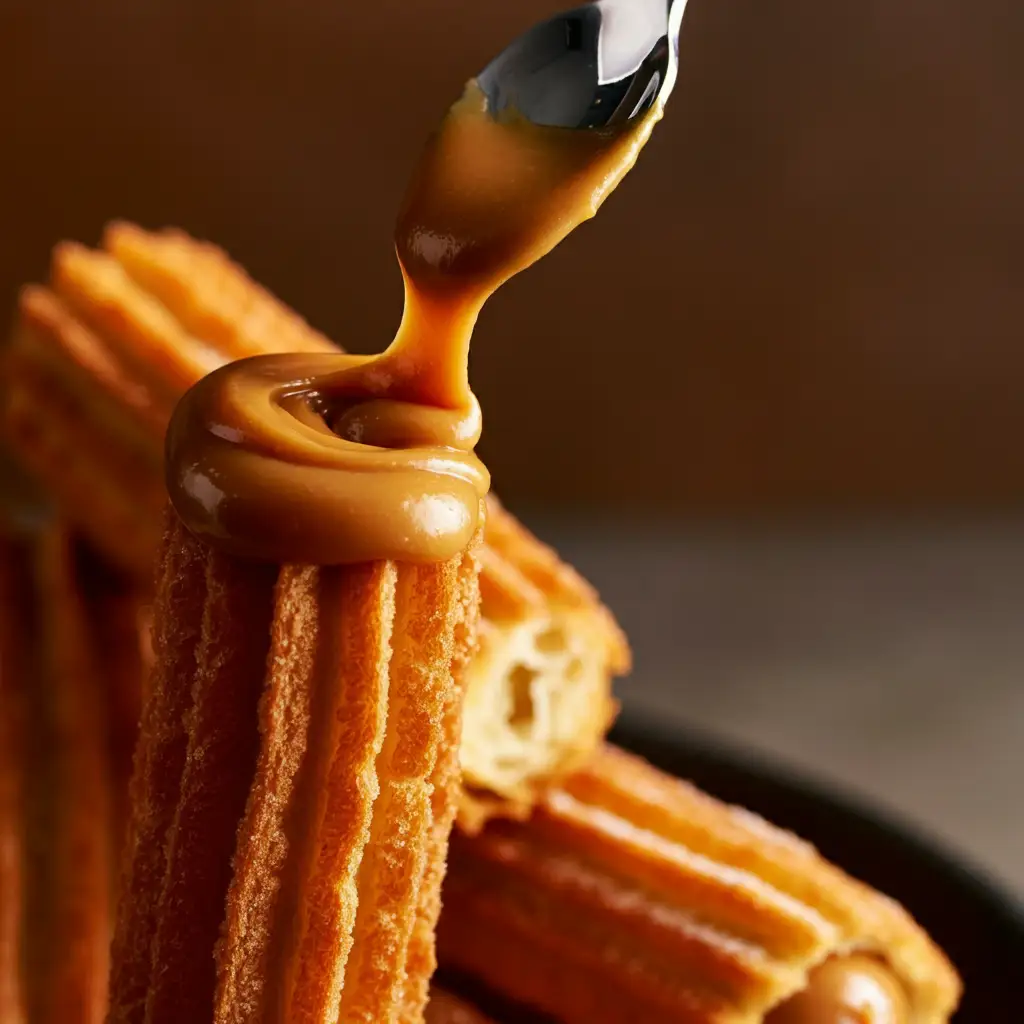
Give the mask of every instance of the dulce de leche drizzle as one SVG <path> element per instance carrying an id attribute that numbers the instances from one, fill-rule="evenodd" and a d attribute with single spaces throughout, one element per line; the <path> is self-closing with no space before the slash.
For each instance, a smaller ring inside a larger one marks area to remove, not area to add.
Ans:
<path id="1" fill-rule="evenodd" d="M 538 127 L 514 116 L 490 117 L 483 93 L 471 82 L 429 144 L 404 200 L 395 243 L 405 282 L 405 308 L 399 332 L 381 355 L 300 354 L 250 358 L 215 371 L 186 394 L 174 414 L 167 436 L 168 489 L 177 512 L 191 530 L 237 555 L 282 563 L 340 564 L 380 559 L 431 561 L 447 559 L 467 547 L 478 525 L 490 475 L 473 453 L 481 428 L 480 410 L 468 382 L 468 352 L 474 324 L 484 302 L 499 285 L 546 253 L 596 209 L 632 165 L 661 112 L 660 107 L 615 129 L 579 131 Z"/>

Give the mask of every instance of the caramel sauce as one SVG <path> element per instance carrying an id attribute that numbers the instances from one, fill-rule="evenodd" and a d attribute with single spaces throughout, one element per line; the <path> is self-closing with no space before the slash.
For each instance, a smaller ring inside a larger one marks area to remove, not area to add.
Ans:
<path id="1" fill-rule="evenodd" d="M 891 971 L 879 961 L 866 955 L 852 955 L 830 959 L 814 971 L 807 987 L 768 1015 L 765 1024 L 909 1024 L 910 1014 L 906 992 Z"/>
<path id="2" fill-rule="evenodd" d="M 405 285 L 405 311 L 395 339 L 381 355 L 297 354 L 247 359 L 214 372 L 185 395 L 174 414 L 167 436 L 168 489 L 178 514 L 191 530 L 237 555 L 281 563 L 341 564 L 380 559 L 435 561 L 451 557 L 467 547 L 478 525 L 490 475 L 472 451 L 481 434 L 481 411 L 468 383 L 468 353 L 479 309 L 498 286 L 548 252 L 583 220 L 590 218 L 632 165 L 661 113 L 660 105 L 621 127 L 583 131 L 538 127 L 514 115 L 492 118 L 480 88 L 471 82 L 429 143 L 403 203 L 395 238 Z"/>

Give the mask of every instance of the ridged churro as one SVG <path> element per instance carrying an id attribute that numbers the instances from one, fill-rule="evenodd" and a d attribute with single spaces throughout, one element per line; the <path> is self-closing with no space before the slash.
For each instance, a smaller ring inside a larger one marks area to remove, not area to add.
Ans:
<path id="1" fill-rule="evenodd" d="M 5 542 L 0 580 L 3 589 L 0 622 L 0 729 L 3 733 L 0 779 L 0 993 L 5 1001 L 0 1019 L 45 1024 L 67 1021 L 98 1022 L 104 1018 L 117 855 L 124 828 L 124 802 L 137 714 L 134 704 L 142 656 L 133 622 L 137 610 L 130 594 L 91 564 L 64 525 L 52 524 L 37 535 Z"/>
<path id="2" fill-rule="evenodd" d="M 132 794 L 133 813 L 126 879 L 114 948 L 110 1021 L 252 1021 L 280 1005 L 285 1020 L 389 1020 L 407 1005 L 413 1021 L 422 1010 L 433 965 L 432 938 L 444 852 L 455 804 L 454 735 L 458 725 L 458 697 L 453 681 L 471 642 L 475 562 L 473 554 L 428 568 L 382 563 L 356 567 L 280 567 L 240 561 L 219 553 L 172 521 L 165 546 L 155 616 L 153 691 L 146 705 Z"/>
<path id="3" fill-rule="evenodd" d="M 148 652 L 138 648 L 140 610 L 130 589 L 78 543 L 69 548 L 70 537 L 58 527 L 49 527 L 42 535 L 10 534 L 0 541 L 0 923 L 0 1020 L 7 1024 L 39 1024 L 102 1021 L 107 1010 L 108 960 L 91 936 L 110 935 L 109 883 L 117 880 L 122 829 L 120 807 L 127 795 L 127 774 L 137 726 L 137 677 Z M 76 748 L 89 750 L 85 763 L 103 760 L 103 736 L 107 741 L 113 833 L 109 842 L 89 825 L 88 812 L 98 807 L 78 803 L 86 786 Z M 471 1003 L 440 990 L 432 990 L 426 1017 L 430 1024 L 488 1024 Z M 435 768 L 436 791 L 451 802 L 452 793 L 447 774 L 455 768 L 450 755 Z M 58 845 L 71 852 L 76 830 L 94 855 L 83 860 L 57 852 Z M 45 668 L 40 659 L 45 645 L 77 653 Z M 433 811 L 441 834 L 453 808 L 439 800 Z M 93 702 L 106 719 L 99 723 L 77 713 L 83 702 Z M 457 650 L 467 650 L 466 622 L 457 623 Z M 63 730 L 58 736 L 54 719 L 58 700 L 65 705 Z M 97 676 L 87 666 L 98 667 L 107 699 L 96 702 Z M 416 927 L 429 926 L 435 907 L 424 907 Z M 445 727 L 451 732 L 457 720 L 449 708 Z M 415 948 L 418 956 L 428 947 L 421 941 Z M 63 952 L 80 951 L 64 963 Z M 103 872 L 98 858 L 111 858 Z"/>
<path id="4" fill-rule="evenodd" d="M 30 587 L 26 545 L 13 537 L 4 535 L 0 540 L 0 1020 L 12 1024 L 27 1024 L 25 980 L 22 973 L 22 941 L 27 875 L 25 835 L 26 793 L 29 778 L 27 730 L 31 652 L 31 632 L 26 611 L 26 593 Z"/>
<path id="5" fill-rule="evenodd" d="M 520 1000 L 566 1024 L 630 1024 L 640 1019 L 701 1024 L 860 1020 L 853 1009 L 821 997 L 841 998 L 830 973 L 858 971 L 857 985 L 875 990 L 877 1020 L 899 1024 L 945 1024 L 957 1003 L 960 983 L 946 959 L 901 907 L 827 863 L 808 845 L 745 811 L 725 805 L 610 746 L 543 800 L 528 822 L 492 822 L 478 837 L 455 836 L 439 941 L 442 965 L 475 978 L 507 998 Z M 814 1015 L 801 1016 L 803 999 L 816 999 Z"/>

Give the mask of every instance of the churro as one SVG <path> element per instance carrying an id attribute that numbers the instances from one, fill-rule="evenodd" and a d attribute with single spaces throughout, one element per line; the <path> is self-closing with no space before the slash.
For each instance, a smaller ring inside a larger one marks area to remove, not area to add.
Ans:
<path id="1" fill-rule="evenodd" d="M 545 798 L 527 823 L 493 822 L 478 837 L 455 836 L 439 941 L 442 963 L 567 1024 L 625 1024 L 639 1020 L 708 1024 L 853 1020 L 856 1007 L 842 1004 L 842 978 L 856 972 L 855 987 L 868 990 L 877 1019 L 895 1024 L 945 1024 L 958 1001 L 959 981 L 946 959 L 901 907 L 827 863 L 807 844 L 744 811 L 726 805 L 610 746 Z M 815 1014 L 800 1017 L 805 1001 L 813 1001 Z"/>
<path id="2" fill-rule="evenodd" d="M 31 633 L 26 613 L 26 593 L 30 587 L 26 546 L 13 537 L 3 536 L 0 540 L 0 1021 L 23 1024 L 27 1021 L 26 993 L 21 966 L 22 933 L 26 890 L 26 857 L 25 838 L 26 788 L 28 784 L 27 743 Z"/>
<path id="3" fill-rule="evenodd" d="M 0 798 L 0 991 L 6 1004 L 0 1018 L 43 1024 L 66 1021 L 99 1022 L 104 1017 L 117 851 L 123 833 L 125 793 L 137 713 L 133 703 L 141 653 L 134 645 L 138 633 L 119 626 L 136 612 L 129 595 L 83 561 L 85 556 L 65 526 L 53 523 L 36 536 L 5 542 L 0 580 L 3 589 L 0 622 L 2 764 Z M 122 679 L 134 681 L 125 694 L 118 687 Z"/>
<path id="4" fill-rule="evenodd" d="M 451 681 L 470 645 L 475 574 L 472 554 L 434 566 L 282 567 L 243 562 L 215 551 L 173 521 L 168 532 L 156 605 L 153 690 L 145 709 L 132 796 L 133 814 L 126 880 L 114 949 L 111 1021 L 255 1020 L 271 1004 L 289 1008 L 282 1019 L 388 1020 L 405 1004 L 422 1008 L 429 978 L 436 891 L 454 804 L 455 771 L 447 754 L 458 722 L 458 700 Z"/>

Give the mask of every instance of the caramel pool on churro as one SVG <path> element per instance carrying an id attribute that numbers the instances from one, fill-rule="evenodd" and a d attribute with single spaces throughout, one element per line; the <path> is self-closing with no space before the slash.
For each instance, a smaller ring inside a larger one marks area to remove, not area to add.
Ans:
<path id="1" fill-rule="evenodd" d="M 468 384 L 468 346 L 478 311 L 494 288 L 549 250 L 595 209 L 633 162 L 661 109 L 615 131 L 566 134 L 488 115 L 481 93 L 471 85 L 428 146 L 399 218 L 397 248 L 406 284 L 406 310 L 395 341 L 380 356 L 296 355 L 246 359 L 211 374 L 180 401 L 167 434 L 167 480 L 171 501 L 154 616 L 156 666 L 143 720 L 133 784 L 131 842 L 114 943 L 110 1021 L 122 1022 L 283 1020 L 419 1021 L 427 1002 L 441 883 L 456 798 L 461 689 L 479 612 L 478 559 L 489 476 L 472 452 L 480 431 L 480 411 Z"/>
<path id="2" fill-rule="evenodd" d="M 166 499 L 162 451 L 174 401 L 203 375 L 233 359 L 278 352 L 338 352 L 336 347 L 253 281 L 220 250 L 173 230 L 146 232 L 128 223 L 108 225 L 98 251 L 67 242 L 54 247 L 49 285 L 23 288 L 13 338 L 0 357 L 4 394 L 0 416 L 5 441 L 42 484 L 66 520 L 129 578 L 141 602 L 149 599 Z M 612 715 L 611 677 L 627 670 L 630 652 L 620 629 L 586 581 L 524 527 L 490 493 L 481 552 L 481 619 L 478 649 L 467 670 L 463 762 L 465 786 L 459 814 L 470 825 L 495 812 L 521 812 L 542 785 L 580 764 L 598 743 Z"/>

